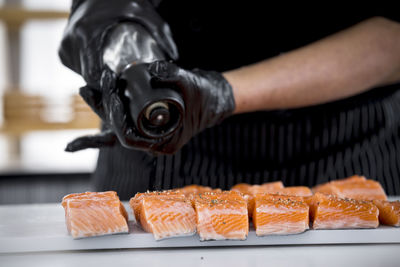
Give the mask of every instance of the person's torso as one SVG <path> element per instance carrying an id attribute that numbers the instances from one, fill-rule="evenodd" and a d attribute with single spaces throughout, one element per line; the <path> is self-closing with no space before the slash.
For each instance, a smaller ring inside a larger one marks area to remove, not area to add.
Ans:
<path id="1" fill-rule="evenodd" d="M 400 162 L 399 120 L 396 114 L 400 114 L 400 94 L 396 85 L 377 89 L 348 99 L 301 109 L 258 112 L 232 116 L 219 125 L 204 131 L 193 138 L 175 155 L 154 157 L 143 152 L 125 149 L 119 146 L 101 149 L 96 176 L 103 189 L 116 189 L 124 199 L 139 191 L 174 188 L 189 184 L 200 184 L 227 189 L 238 182 L 260 183 L 282 179 L 285 185 L 314 185 L 328 180 L 341 178 L 357 173 L 380 181 L 389 194 L 400 193 L 400 187 L 398 179 Z M 290 2 L 265 8 L 263 2 L 253 1 L 237 4 L 226 1 L 172 1 L 164 0 L 158 9 L 163 18 L 169 23 L 180 54 L 177 64 L 185 68 L 200 68 L 208 70 L 224 71 L 260 61 L 300 47 L 343 29 L 374 15 L 385 14 L 391 11 L 365 6 L 363 12 L 356 7 L 322 5 L 318 7 L 312 6 L 293 6 Z"/>

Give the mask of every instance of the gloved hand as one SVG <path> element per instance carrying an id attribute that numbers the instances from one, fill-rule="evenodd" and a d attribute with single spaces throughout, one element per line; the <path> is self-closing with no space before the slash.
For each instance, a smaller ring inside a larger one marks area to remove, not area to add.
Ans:
<path id="1" fill-rule="evenodd" d="M 178 56 L 177 48 L 173 40 L 169 26 L 158 14 L 155 10 L 153 5 L 147 0 L 89 0 L 77 1 L 75 0 L 70 18 L 66 27 L 59 51 L 59 55 L 63 64 L 83 76 L 88 85 L 93 88 L 100 89 L 99 83 L 104 67 L 103 57 L 104 45 L 107 36 L 114 27 L 122 23 L 130 22 L 144 27 L 169 59 L 176 60 Z M 142 42 L 148 42 L 147 38 Z M 147 54 L 153 51 L 146 51 Z"/>
<path id="2" fill-rule="evenodd" d="M 90 147 L 99 147 L 103 145 L 112 145 L 118 139 L 125 146 L 134 146 L 139 149 L 146 149 L 153 144 L 154 140 L 146 141 L 137 135 L 134 128 L 129 127 L 129 116 L 127 115 L 125 101 L 121 91 L 116 87 L 116 73 L 108 68 L 108 62 L 103 62 L 108 38 L 116 28 L 123 38 L 125 33 L 120 31 L 124 29 L 136 31 L 134 36 L 116 40 L 125 42 L 122 46 L 117 44 L 110 50 L 112 54 L 117 47 L 123 50 L 120 56 L 118 52 L 112 65 L 119 68 L 118 63 L 136 60 L 140 61 L 158 58 L 163 54 L 161 58 L 178 59 L 178 53 L 170 31 L 169 27 L 156 12 L 152 3 L 146 0 L 74 0 L 71 14 L 59 51 L 59 55 L 63 64 L 83 76 L 88 85 L 80 89 L 80 93 L 83 98 L 99 116 L 103 121 L 103 132 L 97 136 L 79 138 L 67 146 L 66 151 L 74 151 Z M 126 46 L 139 54 L 136 55 L 124 55 L 127 51 Z M 137 43 L 131 43 L 133 39 Z"/>
<path id="3" fill-rule="evenodd" d="M 231 85 L 227 81 L 222 74 L 214 71 L 208 71 L 197 69 L 191 71 L 183 69 L 172 63 L 165 61 L 158 61 L 153 63 L 149 64 L 149 71 L 152 77 L 152 86 L 155 88 L 170 88 L 175 90 L 182 95 L 186 107 L 182 125 L 174 134 L 157 143 L 152 149 L 157 152 L 170 154 L 175 152 L 188 142 L 195 135 L 205 129 L 213 126 L 219 123 L 232 114 L 235 108 L 235 102 Z"/>
<path id="4" fill-rule="evenodd" d="M 97 148 L 105 146 L 113 145 L 118 139 L 123 146 L 147 151 L 156 144 L 157 140 L 144 138 L 138 132 L 131 119 L 126 107 L 127 105 L 123 95 L 123 88 L 118 87 L 116 74 L 106 67 L 103 71 L 100 84 L 101 90 L 87 86 L 80 88 L 80 94 L 92 109 L 103 121 L 103 129 L 101 133 L 95 135 L 79 137 L 67 145 L 66 151 L 72 152 L 88 148 Z"/>
<path id="5" fill-rule="evenodd" d="M 154 77 L 154 87 L 171 87 L 182 94 L 186 106 L 182 126 L 173 135 L 158 139 L 145 138 L 139 134 L 130 117 L 123 91 L 118 85 L 116 74 L 107 67 L 103 62 L 104 45 L 107 35 L 113 27 L 122 22 L 132 22 L 137 23 L 147 29 L 158 45 L 170 59 L 177 59 L 178 55 L 168 26 L 158 15 L 151 4 L 145 0 L 116 0 L 112 2 L 108 0 L 87 0 L 76 6 L 71 16 L 65 32 L 59 54 L 64 64 L 82 75 L 88 84 L 80 90 L 80 94 L 104 122 L 104 130 L 100 135 L 81 137 L 67 145 L 66 151 L 74 151 L 90 147 L 98 147 L 115 144 L 117 138 L 123 146 L 158 153 L 172 153 L 178 150 L 193 136 L 205 128 L 213 126 L 227 116 L 231 114 L 234 109 L 234 101 L 231 87 L 220 73 L 197 70 L 186 71 L 173 64 L 163 61 L 149 64 L 147 69 Z M 138 52 L 152 55 L 160 54 L 155 52 L 153 43 L 146 35 L 142 35 L 143 43 L 144 50 Z M 157 58 L 155 55 L 146 58 Z"/>
<path id="6" fill-rule="evenodd" d="M 103 98 L 105 102 L 110 101 L 111 103 L 105 106 L 113 107 L 110 111 L 103 108 L 96 102 L 91 103 L 92 108 L 97 109 L 99 116 L 105 117 L 109 114 L 110 119 L 116 121 L 121 121 L 120 129 L 124 129 L 121 134 L 117 132 L 119 140 L 123 136 L 129 136 L 123 140 L 122 144 L 127 147 L 145 150 L 157 154 L 170 154 L 176 152 L 194 136 L 206 128 L 211 127 L 217 124 L 227 117 L 231 115 L 235 108 L 234 98 L 231 86 L 221 74 L 217 72 L 195 69 L 191 71 L 185 70 L 172 63 L 165 61 L 157 61 L 149 64 L 147 69 L 152 77 L 151 81 L 153 88 L 171 88 L 181 94 L 185 103 L 185 113 L 183 117 L 182 125 L 172 135 L 158 139 L 148 139 L 141 137 L 129 121 L 129 116 L 121 114 L 127 114 L 122 102 L 118 97 L 118 93 L 113 93 L 110 97 Z M 69 150 L 73 151 L 88 147 L 98 147 L 112 144 L 112 140 L 116 140 L 111 131 L 106 134 L 79 138 L 68 145 Z M 96 99 L 88 92 L 89 99 Z M 84 96 L 87 89 L 80 92 Z M 106 86 L 105 81 L 102 85 Z"/>

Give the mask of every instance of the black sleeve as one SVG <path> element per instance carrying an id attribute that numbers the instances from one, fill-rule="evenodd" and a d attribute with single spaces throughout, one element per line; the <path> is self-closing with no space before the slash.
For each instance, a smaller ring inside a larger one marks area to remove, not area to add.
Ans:
<path id="1" fill-rule="evenodd" d="M 400 13 L 399 9 L 391 5 L 384 5 L 376 7 L 376 11 L 375 12 L 376 16 L 380 16 L 395 21 L 400 22 Z"/>
<path id="2" fill-rule="evenodd" d="M 103 66 L 102 59 L 103 44 L 108 32 L 116 25 L 123 22 L 129 22 L 136 23 L 144 27 L 152 36 L 160 47 L 170 58 L 175 60 L 178 56 L 177 48 L 172 38 L 169 27 L 157 13 L 154 7 L 154 1 L 146 0 L 73 0 L 70 16 L 64 32 L 59 51 L 59 56 L 63 64 L 74 71 L 82 75 L 87 83 L 93 87 L 98 87 Z"/>
<path id="3" fill-rule="evenodd" d="M 72 1 L 71 10 L 71 14 L 77 9 L 79 5 L 83 3 L 86 0 L 74 0 Z M 149 2 L 153 4 L 156 7 L 160 4 L 162 0 L 149 0 Z"/>
<path id="4" fill-rule="evenodd" d="M 71 14 L 74 13 L 74 12 L 80 4 L 81 4 L 86 0 L 73 0 L 72 3 L 71 10 Z"/>

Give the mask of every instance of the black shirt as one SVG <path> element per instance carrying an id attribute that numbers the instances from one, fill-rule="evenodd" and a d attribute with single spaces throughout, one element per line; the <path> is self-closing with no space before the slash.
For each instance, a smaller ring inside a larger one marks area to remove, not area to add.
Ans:
<path id="1" fill-rule="evenodd" d="M 222 71 L 257 62 L 303 46 L 344 29 L 373 16 L 383 16 L 390 19 L 399 20 L 400 15 L 397 9 L 381 2 L 358 5 L 348 5 L 323 1 L 319 4 L 308 4 L 303 1 L 276 1 L 272 4 L 264 1 L 250 0 L 246 1 L 202 0 L 187 1 L 183 0 L 163 0 L 158 8 L 159 13 L 169 24 L 180 55 L 178 64 L 185 68 L 198 68 Z"/>

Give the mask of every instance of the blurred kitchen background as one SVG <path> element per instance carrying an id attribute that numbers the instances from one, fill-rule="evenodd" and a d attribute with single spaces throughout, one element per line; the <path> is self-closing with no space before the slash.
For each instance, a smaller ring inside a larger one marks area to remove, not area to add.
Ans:
<path id="1" fill-rule="evenodd" d="M 92 149 L 71 154 L 64 151 L 66 144 L 74 138 L 82 135 L 95 133 L 99 124 L 99 120 L 78 95 L 79 88 L 85 84 L 82 78 L 62 65 L 58 57 L 57 51 L 68 16 L 71 0 L 0 0 L 0 194 L 0 204 L 22 203 L 57 202 L 67 193 L 90 190 L 90 173 L 94 170 L 98 151 Z"/>

